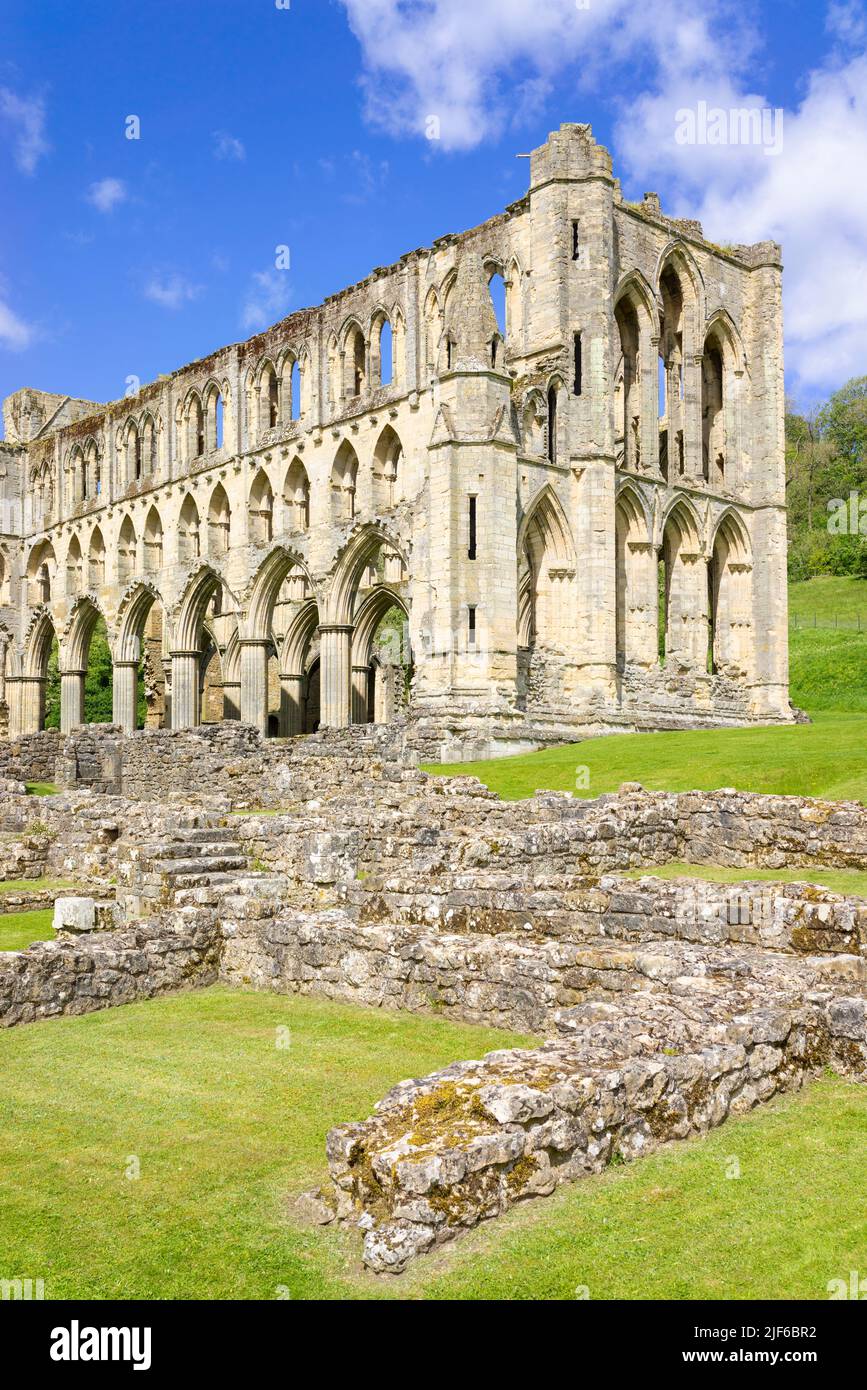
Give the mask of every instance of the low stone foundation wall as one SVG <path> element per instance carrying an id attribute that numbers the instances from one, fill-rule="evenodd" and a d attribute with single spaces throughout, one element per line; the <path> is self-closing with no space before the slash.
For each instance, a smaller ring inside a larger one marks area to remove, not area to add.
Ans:
<path id="1" fill-rule="evenodd" d="M 367 879 L 339 883 L 338 896 L 352 916 L 364 926 L 380 923 L 422 925 L 431 930 L 475 934 L 517 933 L 574 940 L 601 938 L 626 941 L 681 940 L 713 945 L 737 943 L 812 954 L 827 951 L 867 955 L 867 903 L 806 883 L 763 883 L 719 884 L 698 879 L 624 878 L 615 875 L 550 877 L 537 888 L 512 875 L 489 873 L 456 874 L 420 885 L 416 875 L 392 876 L 380 884 Z"/>
<path id="2" fill-rule="evenodd" d="M 802 1007 L 780 1002 L 724 1022 L 693 1025 L 666 1003 L 636 999 L 622 1006 L 587 1005 L 562 1021 L 569 1035 L 536 1049 L 493 1052 L 480 1061 L 459 1062 L 420 1081 L 404 1081 L 379 1102 L 375 1115 L 361 1123 L 338 1126 L 328 1134 L 327 1153 L 334 1194 L 323 1202 L 324 1212 L 366 1229 L 362 1258 L 375 1272 L 400 1272 L 409 1260 L 525 1198 L 549 1194 L 560 1183 L 600 1171 L 616 1156 L 628 1159 L 644 1156 L 669 1140 L 697 1135 L 801 1083 L 823 1066 L 863 1079 L 867 1062 L 867 1017 L 863 998 L 826 998 Z"/>
<path id="3" fill-rule="evenodd" d="M 586 941 L 550 940 L 534 935 L 468 935 L 395 925 L 361 926 L 337 909 L 310 913 L 296 910 L 266 916 L 269 907 L 254 900 L 237 905 L 226 899 L 220 913 L 225 940 L 220 978 L 229 985 L 319 995 L 373 1007 L 450 1014 L 465 1021 L 535 1033 L 550 1027 L 556 1010 L 574 1005 L 594 993 L 619 995 L 665 986 L 677 978 L 692 982 L 716 972 L 752 984 L 760 979 L 768 989 L 796 991 L 819 986 L 825 978 L 846 979 L 859 988 L 867 982 L 867 960 L 850 954 L 844 937 L 841 954 L 805 959 L 753 947 L 724 950 L 717 944 L 637 939 L 631 944 L 607 941 L 603 935 Z"/>
<path id="4" fill-rule="evenodd" d="M 150 923 L 67 942 L 36 943 L 24 951 L 0 953 L 0 1028 L 67 1015 L 76 1015 L 131 1002 L 189 986 L 204 986 L 217 981 L 220 949 L 219 933 L 207 917 L 174 915 L 171 921 Z"/>

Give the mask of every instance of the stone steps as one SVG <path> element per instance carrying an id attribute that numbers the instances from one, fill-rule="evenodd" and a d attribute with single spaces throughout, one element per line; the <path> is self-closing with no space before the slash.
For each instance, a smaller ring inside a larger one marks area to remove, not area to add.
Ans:
<path id="1" fill-rule="evenodd" d="M 205 855 L 166 859 L 155 862 L 155 869 L 168 879 L 175 879 L 181 876 L 200 874 L 224 873 L 230 871 L 239 871 L 247 869 L 250 865 L 247 856 L 240 854 L 235 855 Z"/>

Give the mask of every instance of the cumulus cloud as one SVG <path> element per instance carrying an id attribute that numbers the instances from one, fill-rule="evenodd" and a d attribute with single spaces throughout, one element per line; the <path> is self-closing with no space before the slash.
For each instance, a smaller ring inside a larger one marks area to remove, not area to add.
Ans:
<path id="1" fill-rule="evenodd" d="M 91 184 L 86 195 L 86 200 L 101 213 L 109 213 L 118 205 L 126 201 L 128 196 L 127 189 L 123 181 L 112 177 L 108 177 Z"/>
<path id="2" fill-rule="evenodd" d="M 144 287 L 144 296 L 161 307 L 170 310 L 177 310 L 185 303 L 195 299 L 201 293 L 202 287 L 195 284 L 182 275 L 176 273 L 165 276 L 154 275 Z"/>
<path id="3" fill-rule="evenodd" d="M 11 351 L 23 351 L 31 345 L 36 337 L 35 327 L 21 319 L 9 306 L 0 294 L 0 345 Z"/>
<path id="4" fill-rule="evenodd" d="M 244 161 L 246 157 L 246 150 L 244 145 L 239 139 L 224 131 L 214 131 L 213 135 L 214 145 L 213 153 L 215 158 L 221 160 Z"/>
<path id="5" fill-rule="evenodd" d="M 45 133 L 46 114 L 43 100 L 39 97 L 23 98 L 4 85 L 0 90 L 0 124 L 8 133 L 15 163 L 21 172 L 31 176 L 35 171 L 38 163 L 49 148 Z"/>
<path id="6" fill-rule="evenodd" d="M 242 328 L 249 333 L 258 331 L 274 323 L 287 313 L 291 299 L 291 288 L 286 271 L 270 268 L 252 275 L 243 306 L 241 317 Z"/>
<path id="7" fill-rule="evenodd" d="M 677 44 L 683 52 L 720 49 L 719 25 L 710 34 L 714 13 L 724 8 L 729 17 L 731 47 L 745 56 L 744 25 L 723 0 L 709 0 L 702 16 L 691 18 L 675 0 L 656 0 L 652 12 L 627 0 L 593 0 L 585 9 L 572 0 L 548 0 L 542 5 L 519 0 L 432 0 L 422 5 L 406 6 L 402 0 L 342 0 L 351 26 L 361 45 L 367 113 L 372 122 L 394 134 L 430 134 L 430 120 L 435 120 L 436 138 L 445 149 L 469 149 L 490 137 L 498 138 L 512 123 L 533 118 L 551 92 L 554 81 L 567 69 L 578 85 L 590 85 L 615 64 L 631 58 L 630 80 L 634 87 L 645 61 Z"/>
<path id="8" fill-rule="evenodd" d="M 718 243 L 775 239 L 783 242 L 787 362 L 798 384 L 811 391 L 824 390 L 865 369 L 867 358 L 867 183 L 860 174 L 867 164 L 867 8 L 857 0 L 831 0 L 825 11 L 828 50 L 803 77 L 801 101 L 780 115 L 752 75 L 761 70 L 760 14 L 725 0 L 707 0 L 700 12 L 691 12 L 676 0 L 655 0 L 652 10 L 627 0 L 595 0 L 584 10 L 572 0 L 547 0 L 543 6 L 515 0 L 431 0 L 407 6 L 403 0 L 342 0 L 362 52 L 367 119 L 390 133 L 423 135 L 434 116 L 440 149 L 465 151 L 531 118 L 566 79 L 576 92 L 565 118 L 581 120 L 581 93 L 592 89 L 610 102 L 615 118 L 614 154 L 617 168 L 635 190 L 657 187 L 667 212 L 701 219 L 709 236 Z M 758 139 L 678 142 L 684 113 L 725 111 L 730 133 L 748 129 L 766 112 Z"/>
<path id="9" fill-rule="evenodd" d="M 814 393 L 838 385 L 843 378 L 864 372 L 867 361 L 867 185 L 855 172 L 867 167 L 867 52 L 842 55 L 838 50 L 809 74 L 802 103 L 782 114 L 781 138 L 774 153 L 763 144 L 679 145 L 675 137 L 678 113 L 704 99 L 710 108 L 771 110 L 764 95 L 742 91 L 726 74 L 717 74 L 712 83 L 680 77 L 638 101 L 631 116 L 618 127 L 617 148 L 630 173 L 667 187 L 669 203 L 679 215 L 698 217 L 711 240 L 726 242 L 777 240 L 783 244 L 787 364 L 799 387 Z"/>

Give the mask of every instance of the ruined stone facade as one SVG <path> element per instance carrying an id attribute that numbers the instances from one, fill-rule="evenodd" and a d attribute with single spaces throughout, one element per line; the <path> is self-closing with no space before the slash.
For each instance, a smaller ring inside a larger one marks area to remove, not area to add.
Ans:
<path id="1" fill-rule="evenodd" d="M 84 675 L 94 625 L 104 617 L 114 665 L 114 721 L 135 728 L 139 670 L 143 663 L 150 723 L 181 729 L 228 717 L 283 735 L 387 719 L 406 709 L 446 758 L 505 751 L 608 729 L 784 720 L 788 717 L 780 248 L 773 243 L 720 248 L 707 242 L 698 223 L 668 219 L 651 193 L 638 205 L 624 201 L 608 155 L 584 125 L 564 125 L 531 155 L 528 195 L 474 230 L 443 237 L 324 302 L 106 405 L 21 390 L 3 406 L 7 441 L 0 446 L 0 635 L 5 655 L 0 707 L 14 736 L 41 728 L 49 651 L 58 639 L 63 730 L 84 718 Z M 490 286 L 496 275 L 504 281 L 505 323 L 498 323 Z"/>

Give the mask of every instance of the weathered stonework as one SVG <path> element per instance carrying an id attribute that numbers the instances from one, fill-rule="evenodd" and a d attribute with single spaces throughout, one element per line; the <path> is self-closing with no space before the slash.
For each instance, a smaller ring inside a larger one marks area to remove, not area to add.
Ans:
<path id="1" fill-rule="evenodd" d="M 529 193 L 475 229 L 446 236 L 264 332 L 142 386 L 136 395 L 100 405 L 25 388 L 5 401 L 0 495 L 8 521 L 0 543 L 0 723 L 16 739 L 41 728 L 51 640 L 59 641 L 62 730 L 69 732 L 84 718 L 84 676 L 94 625 L 104 617 L 114 664 L 114 720 L 128 732 L 136 726 L 137 674 L 143 662 L 149 726 L 240 718 L 264 732 L 288 734 L 408 716 L 428 756 L 460 759 L 617 729 L 788 720 L 780 247 L 772 243 L 722 248 L 707 241 L 698 223 L 666 217 L 654 194 L 635 205 L 624 200 L 609 157 L 585 125 L 567 124 L 531 154 Z M 505 323 L 498 323 L 488 284 L 495 275 L 504 279 Z M 395 621 L 387 642 L 379 626 L 387 613 Z"/>
<path id="2" fill-rule="evenodd" d="M 634 1159 L 666 1140 L 688 1138 L 802 1083 L 825 1066 L 861 1079 L 867 1070 L 867 901 L 807 883 L 720 883 L 630 875 L 673 860 L 776 868 L 867 865 L 867 809 L 858 804 L 735 792 L 648 793 L 635 784 L 591 801 L 545 792 L 521 803 L 502 803 L 473 777 L 435 778 L 417 770 L 410 723 L 274 742 L 245 724 L 125 735 L 117 728 L 83 729 L 51 743 L 59 779 L 75 784 L 59 795 L 35 798 L 22 791 L 22 771 L 39 761 L 38 734 L 21 741 L 0 788 L 0 868 L 9 877 L 72 877 L 91 896 L 58 907 L 58 940 L 0 955 L 0 1027 L 83 1013 L 208 983 L 322 996 L 372 1007 L 434 1014 L 533 1034 L 540 1045 L 494 1053 L 394 1087 L 368 1119 L 337 1126 L 327 1137 L 328 1183 L 301 1203 L 308 1219 L 347 1222 L 363 1231 L 363 1259 L 376 1273 L 399 1272 L 414 1257 L 522 1200 L 544 1195 L 618 1157 Z"/>

